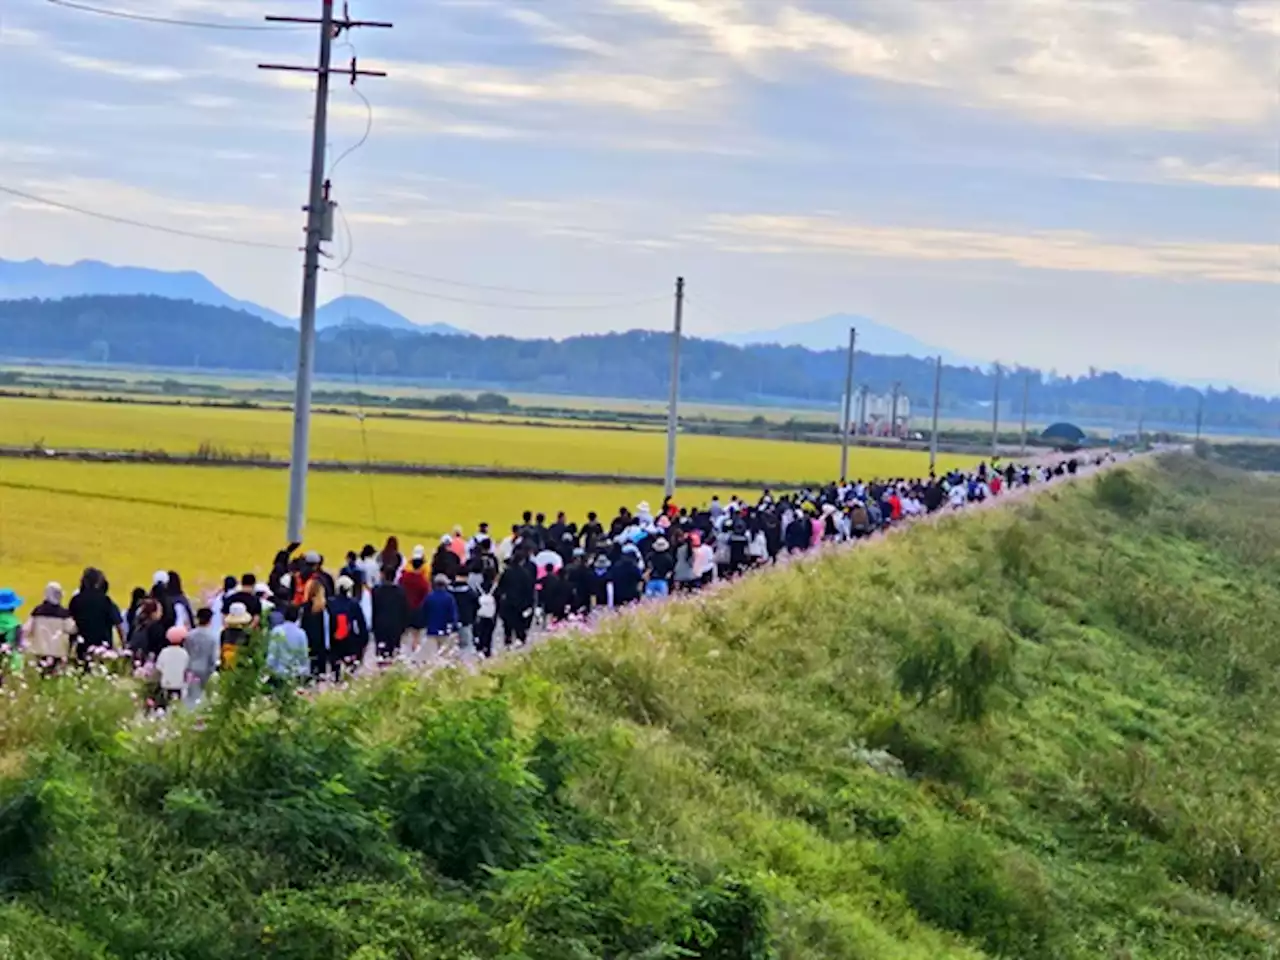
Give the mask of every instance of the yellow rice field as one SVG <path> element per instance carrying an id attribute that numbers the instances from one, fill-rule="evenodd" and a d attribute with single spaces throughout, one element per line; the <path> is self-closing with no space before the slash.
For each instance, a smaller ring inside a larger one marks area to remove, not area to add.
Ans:
<path id="1" fill-rule="evenodd" d="M 659 432 L 410 419 L 367 418 L 364 433 L 356 416 L 318 414 L 313 423 L 311 450 L 313 458 L 361 462 L 368 460 L 612 474 L 661 476 L 663 469 L 666 436 Z M 193 453 L 204 443 L 239 454 L 266 453 L 281 460 L 289 455 L 292 418 L 288 411 L 163 406 L 5 397 L 0 398 L 0 444 L 28 446 L 38 442 L 51 449 L 92 448 Z M 826 480 L 838 473 L 839 453 L 837 445 L 690 435 L 680 438 L 678 475 L 688 478 L 756 479 L 795 482 Z M 850 472 L 863 476 L 914 476 L 927 470 L 927 458 L 920 452 L 855 448 Z M 970 457 L 942 457 L 941 466 L 967 465 Z"/>
<path id="2" fill-rule="evenodd" d="M 190 584 L 216 585 L 224 575 L 256 570 L 265 576 L 274 552 L 283 546 L 287 471 L 120 464 L 60 463 L 0 460 L 0 586 L 12 586 L 30 601 L 50 579 L 72 588 L 86 564 L 106 569 L 118 602 L 126 599 L 132 585 L 149 585 L 151 572 L 160 568 L 180 570 Z M 458 523 L 470 534 L 485 519 L 496 533 L 527 509 L 551 513 L 563 508 L 580 520 L 589 509 L 612 516 L 623 504 L 633 508 L 642 499 L 659 502 L 661 490 L 615 485 L 337 474 L 315 474 L 309 485 L 307 543 L 340 563 L 344 551 L 371 542 L 380 548 L 388 533 L 397 535 L 406 554 L 416 542 L 429 546 Z"/>

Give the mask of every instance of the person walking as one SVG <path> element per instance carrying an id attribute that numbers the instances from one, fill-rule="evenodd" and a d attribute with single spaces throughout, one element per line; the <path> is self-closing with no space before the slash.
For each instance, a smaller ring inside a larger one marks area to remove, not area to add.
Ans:
<path id="1" fill-rule="evenodd" d="M 395 581 L 396 571 L 387 567 L 372 593 L 372 630 L 380 660 L 390 660 L 396 657 L 400 652 L 402 642 L 410 633 L 413 621 L 412 610 L 404 587 Z"/>
<path id="2" fill-rule="evenodd" d="M 308 637 L 308 645 L 312 677 L 317 680 L 323 677 L 329 662 L 329 647 L 328 598 L 323 582 L 317 577 L 312 577 L 308 583 L 302 604 L 303 611 L 300 620 L 300 625 Z"/>
<path id="3" fill-rule="evenodd" d="M 166 632 L 167 647 L 157 656 L 156 665 L 159 687 L 157 701 L 157 706 L 161 709 L 166 709 L 172 705 L 181 702 L 185 692 L 190 661 L 190 657 L 183 645 L 188 633 L 187 628 L 177 624 Z"/>
<path id="4" fill-rule="evenodd" d="M 675 561 L 671 554 L 669 541 L 664 537 L 659 536 L 654 540 L 651 553 L 648 559 L 646 570 L 645 597 L 665 597 L 670 594 L 675 565 Z"/>
<path id="5" fill-rule="evenodd" d="M 49 674 L 60 672 L 65 666 L 71 653 L 72 641 L 76 634 L 76 624 L 69 610 L 62 605 L 63 593 L 62 588 L 57 582 L 50 582 L 44 590 L 43 601 L 32 610 L 23 631 L 26 647 L 25 652 L 40 665 L 42 672 Z"/>
<path id="6" fill-rule="evenodd" d="M 186 703 L 191 707 L 198 706 L 203 698 L 204 692 L 217 669 L 219 658 L 219 634 L 214 627 L 214 611 L 210 608 L 202 608 L 196 612 L 196 628 L 187 634 L 184 645 L 189 657 Z"/>
<path id="7" fill-rule="evenodd" d="M 220 636 L 220 667 L 226 671 L 235 668 L 239 650 L 248 645 L 253 618 L 243 603 L 235 603 L 223 617 L 223 629 Z"/>
<path id="8" fill-rule="evenodd" d="M 497 579 L 488 575 L 483 581 L 478 591 L 475 631 L 477 652 L 486 659 L 493 656 L 493 639 L 496 631 L 498 608 L 496 595 Z"/>
<path id="9" fill-rule="evenodd" d="M 90 651 L 111 649 L 118 639 L 120 647 L 124 646 L 125 638 L 122 614 L 107 592 L 107 583 L 101 571 L 89 566 L 82 574 L 79 589 L 68 605 L 68 610 L 76 625 L 75 657 L 87 667 Z"/>
<path id="10" fill-rule="evenodd" d="M 428 650 L 426 654 L 427 659 L 434 659 L 442 650 L 442 643 L 456 631 L 459 621 L 459 613 L 457 604 L 450 590 L 450 582 L 441 574 L 433 579 L 433 587 L 423 604 L 423 615 L 422 619 L 427 637 Z"/>
<path id="11" fill-rule="evenodd" d="M 407 645 L 409 649 L 407 653 L 410 658 L 417 658 L 422 646 L 424 625 L 421 617 L 423 605 L 430 590 L 431 582 L 425 569 L 425 547 L 418 545 L 413 549 L 410 563 L 400 574 L 399 582 L 404 591 L 411 614 Z"/>
<path id="12" fill-rule="evenodd" d="M 527 640 L 536 601 L 535 588 L 536 578 L 530 567 L 525 547 L 521 544 L 513 551 L 511 560 L 507 565 L 497 583 L 498 608 L 504 631 L 504 642 L 507 647 L 524 644 Z"/>
<path id="13" fill-rule="evenodd" d="M 16 667 L 21 667 L 22 624 L 17 614 L 24 600 L 11 588 L 0 588 L 0 682 L 4 674 Z"/>
<path id="14" fill-rule="evenodd" d="M 472 657 L 475 652 L 475 626 L 479 607 L 480 593 L 470 584 L 466 569 L 459 569 L 454 581 L 449 589 L 457 608 L 459 648 L 464 657 Z"/>
<path id="15" fill-rule="evenodd" d="M 327 600 L 328 640 L 328 665 L 335 679 L 339 678 L 344 670 L 349 670 L 358 665 L 363 657 L 369 636 L 368 626 L 361 606 L 353 596 L 357 583 L 349 576 L 340 576 L 336 584 L 336 594 Z"/>

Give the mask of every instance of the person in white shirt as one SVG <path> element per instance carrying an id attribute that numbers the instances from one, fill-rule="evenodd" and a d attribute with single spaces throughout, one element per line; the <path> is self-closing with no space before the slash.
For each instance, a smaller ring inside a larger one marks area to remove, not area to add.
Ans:
<path id="1" fill-rule="evenodd" d="M 166 639 L 169 645 L 157 656 L 156 669 L 159 675 L 160 696 L 159 705 L 165 707 L 181 700 L 185 689 L 190 658 L 183 646 L 189 632 L 184 626 L 173 626 L 166 632 Z"/>

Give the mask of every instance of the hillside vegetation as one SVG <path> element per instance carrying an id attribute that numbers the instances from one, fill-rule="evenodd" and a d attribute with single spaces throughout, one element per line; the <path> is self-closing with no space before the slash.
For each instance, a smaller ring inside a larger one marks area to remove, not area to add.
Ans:
<path id="1" fill-rule="evenodd" d="M 1280 892 L 1280 721 L 1275 710 L 1280 649 L 1280 487 L 1186 457 L 1120 470 L 1005 510 L 951 519 L 866 549 L 808 559 L 701 598 L 616 618 L 588 640 L 552 643 L 477 677 L 390 675 L 316 698 L 259 694 L 254 670 L 228 675 L 214 711 L 170 725 L 135 722 L 129 692 L 100 681 L 24 685 L 7 677 L 0 734 L 0 957 L 42 958 L 359 958 L 631 958 L 936 960 L 940 958 L 1239 958 L 1276 956 Z"/>

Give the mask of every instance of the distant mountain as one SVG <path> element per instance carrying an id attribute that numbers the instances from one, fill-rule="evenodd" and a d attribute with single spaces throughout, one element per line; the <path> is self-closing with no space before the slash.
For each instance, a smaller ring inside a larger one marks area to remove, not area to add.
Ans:
<path id="1" fill-rule="evenodd" d="M 415 324 L 407 318 L 377 301 L 362 296 L 345 296 L 334 299 L 317 310 L 317 329 L 321 331 L 342 326 L 377 327 L 406 332 L 461 336 L 469 335 L 467 331 L 444 323 L 438 323 L 426 325 Z"/>
<path id="2" fill-rule="evenodd" d="M 815 320 L 792 324 L 777 328 L 720 336 L 723 342 L 743 346 L 761 344 L 777 344 L 783 346 L 799 346 L 811 350 L 847 350 L 850 327 L 857 327 L 857 352 L 888 356 L 907 356 L 919 358 L 943 357 L 944 363 L 959 366 L 969 366 L 977 364 L 950 351 L 925 344 L 911 336 L 862 316 L 847 314 L 835 314 Z"/>
<path id="3" fill-rule="evenodd" d="M 126 266 L 117 266 L 93 260 L 84 260 L 68 265 L 46 263 L 40 260 L 10 261 L 0 259 L 0 299 L 21 299 L 26 298 L 57 299 L 86 295 L 150 295 L 243 311 L 278 325 L 296 325 L 296 321 L 260 305 L 234 298 L 196 271 L 173 272 Z"/>
<path id="4" fill-rule="evenodd" d="M 69 265 L 46 263 L 40 260 L 10 261 L 0 259 L 0 300 L 36 298 L 57 300 L 84 295 L 121 296 L 156 296 L 174 300 L 186 300 L 197 304 L 243 311 L 276 325 L 297 328 L 298 320 L 252 302 L 235 298 L 196 271 L 174 272 L 127 266 L 119 266 L 86 259 Z M 323 330 L 348 324 L 379 327 L 406 332 L 466 335 L 466 331 L 443 323 L 419 325 L 372 299 L 356 296 L 338 297 L 317 310 L 317 329 Z"/>

